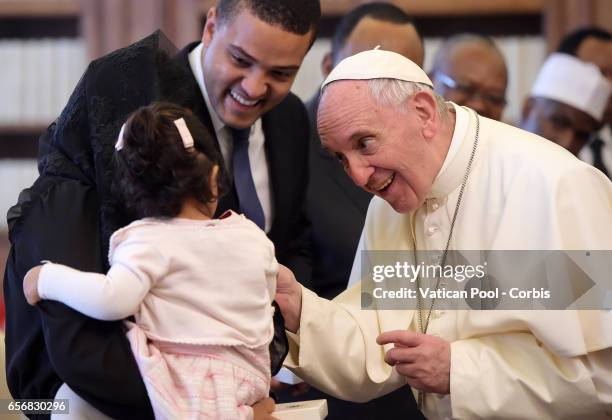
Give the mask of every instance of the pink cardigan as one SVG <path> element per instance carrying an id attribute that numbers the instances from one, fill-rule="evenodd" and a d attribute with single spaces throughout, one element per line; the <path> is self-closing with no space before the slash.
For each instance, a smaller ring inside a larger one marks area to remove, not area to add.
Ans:
<path id="1" fill-rule="evenodd" d="M 111 267 L 107 274 L 86 273 L 58 264 L 46 264 L 42 269 L 38 288 L 41 298 L 60 301 L 91 317 L 104 320 L 115 320 L 134 315 L 137 323 L 151 339 L 174 343 L 218 345 L 241 345 L 252 348 L 268 345 L 273 335 L 272 308 L 271 303 L 275 293 L 278 267 L 272 243 L 258 227 L 242 215 L 229 213 L 227 217 L 205 221 L 175 218 L 166 220 L 149 218 L 136 221 L 114 233 L 110 243 L 109 260 Z"/>

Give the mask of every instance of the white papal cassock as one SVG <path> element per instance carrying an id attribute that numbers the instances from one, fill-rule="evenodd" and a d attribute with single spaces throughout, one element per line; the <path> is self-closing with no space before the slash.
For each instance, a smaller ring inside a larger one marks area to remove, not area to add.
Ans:
<path id="1" fill-rule="evenodd" d="M 428 331 L 451 342 L 450 396 L 427 395 L 424 412 L 429 419 L 446 418 L 596 419 L 612 417 L 612 314 L 608 311 L 453 311 L 433 310 Z M 542 138 L 493 120 L 480 117 L 479 143 L 449 248 L 461 250 L 612 250 L 612 184 L 602 173 L 577 159 L 564 149 Z M 297 335 L 288 333 L 291 353 L 284 364 L 306 381 L 331 394 L 347 400 L 366 401 L 404 385 L 406 380 L 384 362 L 384 354 L 392 345 L 380 346 L 374 341 L 381 332 L 398 329 L 418 330 L 415 311 L 361 310 L 361 291 L 358 283 L 330 302 L 303 288 L 301 326 Z M 457 118 L 449 153 L 426 201 L 414 214 L 398 214 L 382 199 L 374 198 L 370 205 L 351 277 L 353 283 L 360 275 L 360 255 L 362 250 L 413 250 L 426 250 L 444 250 L 463 178 L 474 142 L 477 116 L 467 109 L 454 106 Z"/>

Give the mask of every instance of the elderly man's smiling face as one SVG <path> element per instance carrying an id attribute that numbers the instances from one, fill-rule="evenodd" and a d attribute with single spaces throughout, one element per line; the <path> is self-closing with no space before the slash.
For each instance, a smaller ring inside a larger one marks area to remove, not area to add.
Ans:
<path id="1" fill-rule="evenodd" d="M 328 87 L 322 96 L 318 114 L 318 128 L 323 147 L 340 161 L 355 184 L 387 201 L 397 212 L 404 213 L 417 209 L 425 200 L 443 160 L 437 152 L 433 139 L 436 135 L 438 118 L 435 107 L 435 100 L 431 94 L 423 92 L 418 93 L 399 106 L 382 104 L 371 96 L 367 81 L 336 81 Z"/>

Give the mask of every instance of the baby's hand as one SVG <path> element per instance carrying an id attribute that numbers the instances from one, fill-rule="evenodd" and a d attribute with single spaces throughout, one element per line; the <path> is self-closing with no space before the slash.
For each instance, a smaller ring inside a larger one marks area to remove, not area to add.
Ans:
<path id="1" fill-rule="evenodd" d="M 42 264 L 34 267 L 27 272 L 23 282 L 23 286 L 24 294 L 28 303 L 31 305 L 36 305 L 41 299 L 38 292 L 38 284 L 40 272 L 42 268 Z"/>
<path id="2" fill-rule="evenodd" d="M 275 409 L 275 404 L 273 398 L 265 398 L 255 403 L 252 407 L 254 416 L 253 415 L 254 420 L 277 420 L 272 415 Z"/>

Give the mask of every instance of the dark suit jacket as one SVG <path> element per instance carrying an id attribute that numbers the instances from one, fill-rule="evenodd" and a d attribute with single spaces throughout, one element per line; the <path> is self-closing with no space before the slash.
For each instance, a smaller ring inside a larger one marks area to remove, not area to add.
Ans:
<path id="1" fill-rule="evenodd" d="M 318 94 L 306 104 L 311 126 L 309 158 L 310 162 L 310 180 L 307 197 L 307 208 L 312 224 L 313 262 L 313 289 L 318 295 L 331 299 L 346 289 L 356 250 L 372 195 L 355 185 L 345 172 L 341 164 L 328 153 L 322 149 L 316 126 L 316 117 L 318 106 Z M 298 398 L 304 400 L 324 398 L 328 400 L 329 420 L 370 420 L 419 419 L 424 418 L 417 408 L 415 400 L 409 387 L 405 386 L 387 395 L 363 404 L 353 403 L 337 399 L 313 388 Z M 286 394 L 281 394 L 282 401 L 292 401 L 296 399 Z"/>
<path id="2" fill-rule="evenodd" d="M 87 271 L 106 272 L 108 268 L 107 254 L 109 238 L 113 231 L 131 221 L 111 192 L 112 156 L 119 128 L 132 111 L 155 100 L 174 102 L 190 108 L 211 126 L 199 89 L 187 62 L 187 49 L 178 53 L 159 31 L 137 43 L 92 62 L 76 87 L 61 115 L 49 128 L 40 140 L 39 169 L 41 174 L 32 187 L 23 191 L 8 215 L 11 249 L 6 268 L 4 286 L 7 311 L 6 330 L 6 359 L 8 384 L 14 398 L 52 398 L 62 382 L 66 382 L 85 399 L 112 417 L 130 419 L 153 418 L 148 397 L 120 322 L 104 322 L 91 319 L 57 302 L 43 301 L 36 308 L 28 306 L 23 295 L 22 280 L 28 269 L 46 259 Z M 306 181 L 307 117 L 299 100 L 291 96 L 263 118 L 274 199 L 275 215 L 270 235 L 275 244 L 279 259 L 307 279 L 309 263 L 308 224 L 302 212 Z M 219 211 L 232 207 L 230 203 L 221 203 Z M 282 326 L 278 334 L 284 338 Z"/>
<path id="3" fill-rule="evenodd" d="M 307 211 L 312 223 L 312 243 L 313 247 L 312 276 L 313 290 L 320 296 L 331 299 L 346 289 L 356 250 L 372 195 L 355 185 L 338 161 L 323 149 L 317 132 L 316 119 L 318 104 L 318 94 L 306 104 L 311 128 L 309 153 L 310 167 L 310 179 L 307 196 Z"/>

